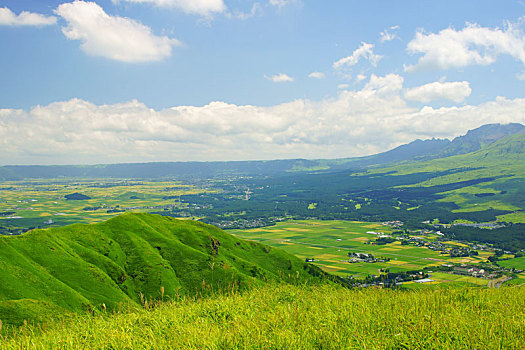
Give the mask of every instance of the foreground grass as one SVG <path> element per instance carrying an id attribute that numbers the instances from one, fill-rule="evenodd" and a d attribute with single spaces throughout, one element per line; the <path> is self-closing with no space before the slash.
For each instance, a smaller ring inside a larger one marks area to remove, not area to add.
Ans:
<path id="1" fill-rule="evenodd" d="M 334 286 L 301 287 L 289 285 L 270 285 L 246 292 L 194 300 L 188 298 L 164 303 L 153 309 L 99 316 L 82 316 L 41 326 L 25 326 L 0 339 L 1 349 L 88 349 L 176 349 L 183 348 L 206 349 L 242 348 L 335 349 L 343 348 L 370 349 L 522 349 L 525 345 L 525 288 L 513 287 L 490 290 L 482 288 L 422 290 L 417 292 L 367 289 L 363 290 L 347 290 Z"/>

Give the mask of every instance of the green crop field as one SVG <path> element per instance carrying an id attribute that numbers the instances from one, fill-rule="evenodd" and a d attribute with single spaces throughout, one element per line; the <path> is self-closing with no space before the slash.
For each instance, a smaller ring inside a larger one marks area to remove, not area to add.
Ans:
<path id="1" fill-rule="evenodd" d="M 310 258 L 314 259 L 313 263 L 330 273 L 342 276 L 364 277 L 372 274 L 379 275 L 379 270 L 388 269 L 393 272 L 416 270 L 448 263 L 469 263 L 474 264 L 486 260 L 490 253 L 481 251 L 478 257 L 451 257 L 429 249 L 412 245 L 401 245 L 400 241 L 382 245 L 369 244 L 376 239 L 377 235 L 366 232 L 372 232 L 388 234 L 392 232 L 392 228 L 377 223 L 338 221 L 305 220 L 281 222 L 274 226 L 247 230 L 234 230 L 228 231 L 241 238 L 254 240 L 272 246 L 279 247 L 303 259 Z M 363 262 L 349 263 L 348 252 L 356 252 L 371 253 L 376 257 L 389 257 L 391 261 L 370 263 Z M 472 277 L 461 280 L 474 285 L 486 285 L 488 280 Z M 441 282 L 451 282 L 459 279 L 450 274 L 450 278 L 439 277 L 436 281 Z M 431 240 L 437 238 L 433 235 L 427 235 L 424 239 Z M 451 245 L 462 246 L 456 242 L 445 242 Z"/>
<path id="2" fill-rule="evenodd" d="M 518 269 L 525 270 L 525 256 L 524 256 L 516 258 L 507 260 L 498 261 L 498 264 L 505 267 L 514 268 Z"/>
<path id="3" fill-rule="evenodd" d="M 46 180 L 10 181 L 0 183 L 0 213 L 10 213 L 0 216 L 0 226 L 13 227 L 53 227 L 76 223 L 92 223 L 106 220 L 125 211 L 140 212 L 162 211 L 166 208 L 186 206 L 176 199 L 182 195 L 205 193 L 206 191 L 195 186 L 174 181 L 140 181 L 97 179 L 84 180 L 65 179 Z M 79 193 L 90 198 L 82 200 L 67 200 L 65 195 Z"/>

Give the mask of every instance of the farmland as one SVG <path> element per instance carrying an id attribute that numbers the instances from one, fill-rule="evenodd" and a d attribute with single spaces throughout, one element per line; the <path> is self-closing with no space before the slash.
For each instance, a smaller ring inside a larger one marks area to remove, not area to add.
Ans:
<path id="1" fill-rule="evenodd" d="M 0 224 L 3 233 L 21 233 L 28 229 L 40 227 L 53 227 L 76 223 L 92 223 L 106 220 L 125 211 L 140 212 L 162 211 L 166 209 L 184 207 L 188 205 L 176 200 L 182 195 L 197 194 L 207 192 L 196 186 L 175 181 L 112 180 L 84 179 L 55 179 L 48 180 L 7 181 L 2 183 L 0 187 Z M 81 194 L 85 199 L 79 200 L 65 199 L 70 194 Z"/>
<path id="2" fill-rule="evenodd" d="M 510 227 L 494 230 L 470 228 L 465 226 L 435 225 L 440 220 L 434 220 L 425 225 L 416 222 L 395 228 L 375 222 L 365 215 L 376 205 L 378 210 L 396 207 L 391 214 L 398 214 L 404 222 L 406 215 L 423 210 L 400 201 L 367 198 L 341 200 L 339 196 L 321 201 L 317 195 L 314 200 L 294 199 L 288 202 L 274 201 L 275 197 L 264 194 L 273 187 L 250 184 L 245 179 L 231 177 L 191 181 L 139 179 L 62 179 L 11 181 L 3 182 L 0 188 L 0 230 L 2 234 L 19 234 L 31 229 L 57 227 L 75 223 L 97 223 L 126 212 L 148 212 L 171 216 L 196 218 L 221 226 L 230 223 L 239 229 L 229 231 L 240 237 L 282 248 L 304 260 L 309 260 L 327 272 L 341 276 L 362 279 L 368 276 L 379 276 L 387 272 L 394 273 L 413 271 L 432 270 L 444 264 L 457 264 L 479 265 L 495 254 L 494 248 L 490 245 L 485 249 L 475 249 L 477 255 L 451 257 L 450 250 L 454 248 L 460 253 L 462 248 L 469 247 L 474 243 L 460 243 L 454 236 L 475 229 L 478 235 L 486 235 L 514 228 Z M 488 280 L 467 276 L 460 277 L 442 272 L 432 275 L 434 283 L 452 282 L 457 284 L 484 285 Z M 330 215 L 323 214 L 327 209 L 341 206 L 341 201 L 350 214 L 365 214 L 363 218 L 371 221 L 343 220 L 330 220 Z M 502 268 L 524 270 L 525 266 L 522 259 L 514 259 L 512 254 L 500 256 Z M 374 255 L 373 261 L 365 262 L 357 260 L 349 264 L 349 253 Z M 392 242 L 376 243 L 378 235 L 391 236 Z M 468 224 L 479 221 L 456 220 L 456 224 Z M 290 200 L 294 194 L 292 186 L 284 186 L 290 193 Z M 473 197 L 477 191 L 463 186 L 463 192 L 473 191 Z M 519 218 L 521 211 L 505 215 Z M 439 228 L 445 233 L 445 237 L 435 234 Z M 382 219 L 392 219 L 396 216 L 388 215 Z M 432 212 L 428 211 L 426 218 L 432 218 Z M 494 237 L 507 237 L 499 233 Z M 515 276 L 517 281 L 525 276 Z"/>
<path id="3" fill-rule="evenodd" d="M 269 226 L 287 220 L 303 220 L 308 219 L 376 222 L 401 220 L 407 229 L 439 229 L 448 237 L 474 242 L 488 243 L 499 249 L 516 253 L 525 249 L 525 204 L 522 193 L 525 170 L 522 159 L 523 135 L 511 135 L 474 152 L 443 158 L 399 164 L 395 166 L 363 169 L 334 169 L 328 172 L 288 172 L 281 162 L 172 164 L 147 164 L 77 167 L 68 170 L 57 167 L 23 167 L 9 170 L 22 179 L 24 174 L 34 176 L 21 180 L 3 181 L 0 187 L 0 234 L 18 234 L 34 228 L 65 225 L 78 222 L 85 223 L 99 222 L 122 212 L 149 212 L 178 217 L 192 217 L 224 229 L 245 229 Z M 470 226 L 457 227 L 457 224 L 473 224 L 492 225 L 491 230 Z M 99 173 L 101 178 L 81 178 L 87 173 Z M 55 175 L 60 177 L 36 179 L 36 176 Z M 281 169 L 277 174 L 262 170 Z M 182 174 L 177 168 L 186 169 Z"/>
<path id="4" fill-rule="evenodd" d="M 274 226 L 247 230 L 231 230 L 230 232 L 241 238 L 254 240 L 269 245 L 279 247 L 303 259 L 313 259 L 313 263 L 330 273 L 346 277 L 362 278 L 368 275 L 378 275 L 384 271 L 395 272 L 412 271 L 425 269 L 430 270 L 442 265 L 464 264 L 473 265 L 485 262 L 494 252 L 490 249 L 478 251 L 476 256 L 453 257 L 449 254 L 443 254 L 439 251 L 429 249 L 424 243 L 437 242 L 448 250 L 468 245 L 454 241 L 445 241 L 438 235 L 434 233 L 425 233 L 411 232 L 410 236 L 417 244 L 402 244 L 403 238 L 395 239 L 392 243 L 382 244 L 374 244 L 379 235 L 398 237 L 396 229 L 378 223 L 347 221 L 300 220 L 281 222 Z M 476 285 L 487 285 L 487 279 L 465 276 L 459 276 L 441 272 L 434 272 L 433 279 L 436 283 L 455 282 L 466 283 Z M 365 262 L 361 261 L 350 263 L 348 253 L 355 252 L 371 254 L 378 260 L 372 262 Z M 504 262 L 515 268 L 525 269 L 523 260 L 511 259 Z"/>

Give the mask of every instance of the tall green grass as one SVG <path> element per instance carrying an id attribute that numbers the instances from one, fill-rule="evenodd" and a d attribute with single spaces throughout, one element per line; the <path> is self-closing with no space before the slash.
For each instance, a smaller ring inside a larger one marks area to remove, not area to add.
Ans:
<path id="1" fill-rule="evenodd" d="M 513 287 L 497 289 L 445 289 L 412 291 L 367 289 L 349 290 L 334 285 L 302 286 L 271 284 L 248 291 L 228 293 L 202 299 L 185 297 L 142 310 L 92 316 L 79 316 L 38 326 L 23 326 L 0 340 L 0 348 L 5 349 L 196 349 L 466 349 L 522 349 L 525 345 L 525 287 Z"/>

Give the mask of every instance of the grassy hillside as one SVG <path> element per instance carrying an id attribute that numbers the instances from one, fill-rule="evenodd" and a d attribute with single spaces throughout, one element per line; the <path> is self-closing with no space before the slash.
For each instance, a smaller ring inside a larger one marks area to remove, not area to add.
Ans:
<path id="1" fill-rule="evenodd" d="M 307 287 L 281 284 L 264 286 L 244 293 L 235 293 L 196 300 L 186 298 L 162 304 L 155 308 L 126 313 L 79 317 L 38 327 L 25 326 L 5 337 L 6 329 L 0 343 L 1 349 L 54 349 L 58 348 L 85 349 L 274 349 L 522 349 L 525 344 L 525 310 L 523 306 L 525 287 L 512 287 L 496 289 L 423 289 L 416 292 L 410 291 L 367 289 L 349 290 L 333 285 Z"/>
<path id="2" fill-rule="evenodd" d="M 423 162 L 409 163 L 388 168 L 377 169 L 373 172 L 381 173 L 390 172 L 394 175 L 403 175 L 421 173 L 436 173 L 454 169 L 457 170 L 442 176 L 432 177 L 427 180 L 406 187 L 429 187 L 464 182 L 482 179 L 487 179 L 477 184 L 465 186 L 442 193 L 446 196 L 440 201 L 447 202 L 452 202 L 459 206 L 459 211 L 477 211 L 486 210 L 491 208 L 495 209 L 515 211 L 525 210 L 525 199 L 522 194 L 525 183 L 525 134 L 513 134 L 505 137 L 472 153 L 465 154 Z"/>
<path id="3" fill-rule="evenodd" d="M 392 168 L 397 170 L 400 174 L 429 171 L 442 171 L 450 169 L 464 168 L 483 169 L 490 169 L 493 171 L 484 175 L 493 176 L 505 173 L 505 176 L 507 170 L 516 175 L 521 175 L 525 174 L 525 162 L 523 156 L 525 152 L 525 134 L 514 134 L 505 137 L 474 152 L 460 155 L 437 159 L 425 162 L 417 162 L 400 165 Z M 492 172 L 496 169 L 496 173 Z"/>
<path id="4" fill-rule="evenodd" d="M 320 269 L 306 264 L 297 258 L 283 251 L 256 243 L 241 240 L 215 227 L 190 220 L 181 220 L 149 214 L 125 214 L 102 223 L 87 225 L 79 224 L 58 228 L 31 231 L 21 236 L 0 237 L 0 315 L 4 322 L 18 324 L 24 319 L 41 319 L 57 312 L 92 310 L 102 309 L 115 310 L 124 305 L 139 305 L 150 299 L 170 298 L 182 294 L 206 294 L 215 290 L 241 289 L 273 280 L 317 281 L 324 275 Z"/>
<path id="5" fill-rule="evenodd" d="M 466 135 L 460 136 L 456 138 L 436 154 L 434 158 L 439 157 L 444 157 L 473 152 L 478 150 L 484 146 L 489 145 L 494 142 L 509 135 L 516 134 L 525 133 L 525 126 L 518 123 L 511 123 L 507 124 L 487 124 L 467 132 Z"/>

